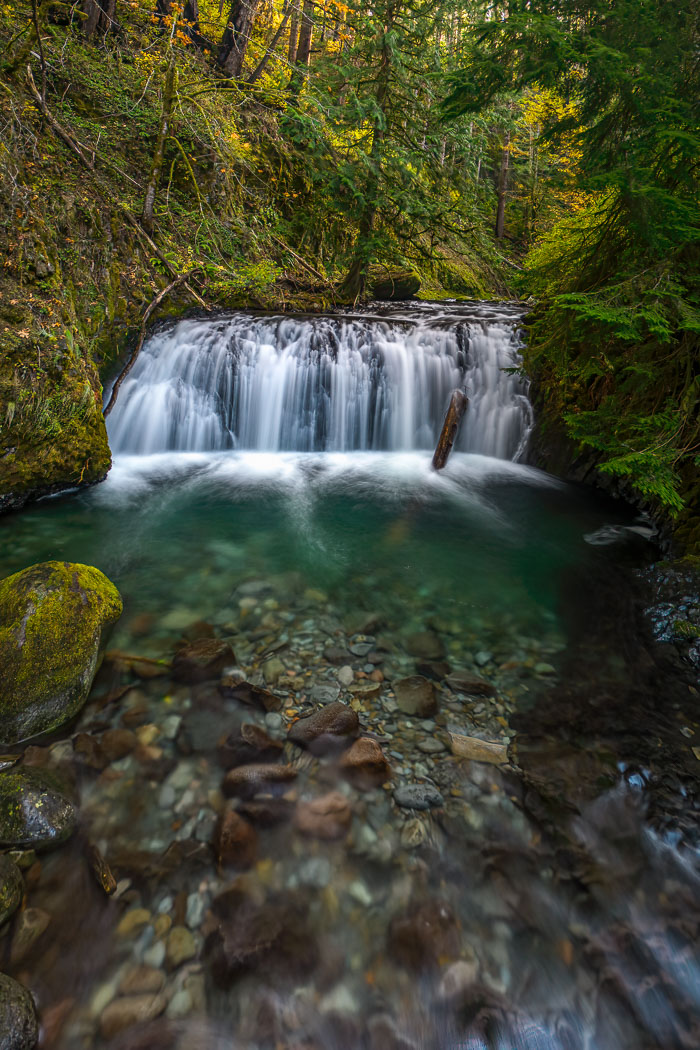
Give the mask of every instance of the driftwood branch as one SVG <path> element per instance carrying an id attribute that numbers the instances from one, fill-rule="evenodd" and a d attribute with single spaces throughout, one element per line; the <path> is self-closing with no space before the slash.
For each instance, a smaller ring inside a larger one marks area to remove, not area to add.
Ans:
<path id="1" fill-rule="evenodd" d="M 104 416 L 107 417 L 115 404 L 121 384 L 133 367 L 142 348 L 144 342 L 148 320 L 159 305 L 176 287 L 187 282 L 187 278 L 191 276 L 191 272 L 179 276 L 157 294 L 145 310 L 142 321 L 139 338 L 136 346 L 125 366 L 119 374 L 114 384 L 109 401 L 104 411 Z"/>
<path id="2" fill-rule="evenodd" d="M 462 390 L 455 389 L 452 393 L 432 462 L 432 466 L 436 471 L 443 469 L 451 452 L 456 439 L 460 424 L 468 404 L 468 399 Z"/>

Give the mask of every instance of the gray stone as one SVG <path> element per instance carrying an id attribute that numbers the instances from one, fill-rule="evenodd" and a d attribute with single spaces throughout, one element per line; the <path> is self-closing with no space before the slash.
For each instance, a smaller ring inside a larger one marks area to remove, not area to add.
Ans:
<path id="1" fill-rule="evenodd" d="M 447 749 L 445 745 L 438 739 L 431 737 L 418 742 L 417 746 L 420 751 L 427 754 L 436 754 Z"/>
<path id="2" fill-rule="evenodd" d="M 4 974 L 0 974 L 0 1050 L 33 1050 L 38 1040 L 38 1024 L 35 1006 L 30 992 L 16 981 Z"/>
<path id="3" fill-rule="evenodd" d="M 445 655 L 445 648 L 442 641 L 437 634 L 431 631 L 422 631 L 409 635 L 406 641 L 406 648 L 409 653 L 418 659 L 427 660 L 441 660 Z"/>
<path id="4" fill-rule="evenodd" d="M 491 661 L 493 657 L 492 653 L 483 650 L 475 653 L 474 661 L 478 666 L 483 667 Z"/>
<path id="5" fill-rule="evenodd" d="M 350 665 L 342 666 L 337 673 L 338 680 L 343 686 L 348 686 L 354 681 L 354 673 L 352 668 Z"/>
<path id="6" fill-rule="evenodd" d="M 320 704 L 328 704 L 338 700 L 340 693 L 340 688 L 334 684 L 319 683 L 313 686 L 311 690 L 311 699 Z"/>
<path id="7" fill-rule="evenodd" d="M 432 807 L 442 806 L 444 802 L 443 796 L 434 786 L 427 784 L 408 784 L 397 787 L 393 793 L 394 800 L 399 807 L 420 810 L 426 810 Z"/>

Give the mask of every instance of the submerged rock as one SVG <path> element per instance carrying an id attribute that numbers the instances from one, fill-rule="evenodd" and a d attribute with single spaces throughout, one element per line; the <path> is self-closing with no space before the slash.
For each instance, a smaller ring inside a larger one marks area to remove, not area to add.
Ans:
<path id="1" fill-rule="evenodd" d="M 215 837 L 215 849 L 219 863 L 225 867 L 236 867 L 242 869 L 250 867 L 255 861 L 257 854 L 257 835 L 250 823 L 233 810 L 227 809 L 218 822 Z"/>
<path id="2" fill-rule="evenodd" d="M 393 794 L 396 803 L 399 807 L 420 810 L 424 810 L 444 805 L 443 795 L 432 784 L 406 784 L 396 788 Z"/>
<path id="3" fill-rule="evenodd" d="M 423 902 L 411 904 L 406 911 L 394 917 L 390 924 L 388 935 L 388 950 L 393 959 L 400 965 L 415 972 L 437 967 L 439 961 L 457 957 L 460 946 L 455 917 L 448 903 L 438 899 L 430 899 Z"/>
<path id="4" fill-rule="evenodd" d="M 243 679 L 227 676 L 219 683 L 219 692 L 226 698 L 235 699 L 242 703 L 257 707 L 267 712 L 277 711 L 282 707 L 283 701 L 281 697 L 261 687 L 248 682 Z"/>
<path id="5" fill-rule="evenodd" d="M 446 681 L 449 686 L 455 691 L 469 695 L 479 696 L 492 697 L 497 695 L 497 690 L 493 683 L 489 681 L 464 670 L 456 670 L 447 676 Z"/>
<path id="6" fill-rule="evenodd" d="M 52 561 L 34 565 L 0 581 L 0 678 L 3 687 L 0 699 L 0 741 L 12 743 L 55 729 L 76 714 L 85 703 L 97 669 L 101 646 L 106 632 L 121 615 L 122 603 L 118 591 L 107 577 L 94 567 L 66 562 Z"/>
<path id="7" fill-rule="evenodd" d="M 64 785 L 58 776 L 50 771 L 33 767 L 23 767 L 0 774 L 0 844 L 44 848 L 60 844 L 70 837 L 74 829 L 76 818 L 73 804 L 66 795 Z"/>
<path id="8" fill-rule="evenodd" d="M 359 720 L 355 711 L 344 703 L 337 701 L 323 707 L 312 715 L 298 720 L 289 730 L 288 736 L 291 741 L 310 750 L 316 754 L 322 754 L 348 746 L 357 735 L 359 728 Z"/>
<path id="9" fill-rule="evenodd" d="M 21 901 L 24 890 L 24 884 L 20 870 L 11 858 L 0 853 L 0 927 L 4 924 L 16 910 Z"/>
<path id="10" fill-rule="evenodd" d="M 376 740 L 366 737 L 362 737 L 354 742 L 350 748 L 343 756 L 340 764 L 343 774 L 351 784 L 361 790 L 367 790 L 382 785 L 391 775 L 391 770 L 388 762 L 380 746 Z"/>
<path id="11" fill-rule="evenodd" d="M 227 769 L 244 764 L 273 762 L 281 756 L 283 748 L 282 744 L 271 737 L 261 728 L 251 723 L 243 723 L 236 733 L 231 733 L 219 741 L 217 745 L 217 754 L 219 761 L 223 768 Z"/>
<path id="12" fill-rule="evenodd" d="M 398 706 L 403 713 L 421 718 L 429 718 L 437 712 L 438 706 L 434 687 L 431 681 L 419 675 L 412 675 L 394 682 L 393 686 Z"/>
<path id="13" fill-rule="evenodd" d="M 224 779 L 223 786 L 223 792 L 228 798 L 232 796 L 249 799 L 261 792 L 270 793 L 285 791 L 288 783 L 296 778 L 297 770 L 289 765 L 280 765 L 252 763 L 237 767 L 229 771 Z"/>
<path id="14" fill-rule="evenodd" d="M 109 1040 L 121 1032 L 136 1025 L 143 1025 L 163 1013 L 167 1004 L 167 999 L 161 994 L 140 993 L 116 998 L 105 1007 L 100 1018 L 100 1031 L 103 1038 Z"/>
<path id="15" fill-rule="evenodd" d="M 419 659 L 430 661 L 440 661 L 445 657 L 446 653 L 445 647 L 439 636 L 432 631 L 421 631 L 408 636 L 406 640 L 406 648 L 409 653 Z"/>
<path id="16" fill-rule="evenodd" d="M 178 681 L 188 684 L 196 684 L 218 678 L 227 667 L 236 663 L 235 655 L 230 645 L 222 640 L 207 638 L 201 638 L 189 644 L 182 646 L 175 655 L 172 665 L 173 677 Z"/>
<path id="17" fill-rule="evenodd" d="M 38 1024 L 35 1006 L 30 992 L 10 977 L 0 973 L 0 1050 L 33 1050 L 38 1041 Z"/>
<path id="18" fill-rule="evenodd" d="M 320 839 L 329 840 L 341 838 L 348 832 L 352 819 L 352 812 L 348 799 L 340 792 L 334 791 L 312 800 L 298 803 L 295 815 L 295 826 L 303 834 Z"/>

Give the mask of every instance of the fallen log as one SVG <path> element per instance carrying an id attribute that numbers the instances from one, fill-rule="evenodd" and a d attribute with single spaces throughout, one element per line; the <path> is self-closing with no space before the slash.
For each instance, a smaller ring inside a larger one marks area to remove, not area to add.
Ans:
<path id="1" fill-rule="evenodd" d="M 433 469 L 437 471 L 443 469 L 452 450 L 462 418 L 468 405 L 468 399 L 462 390 L 455 389 L 452 393 L 432 462 Z"/>
<path id="2" fill-rule="evenodd" d="M 508 764 L 507 746 L 496 742 L 486 741 L 476 738 L 454 733 L 449 733 L 452 753 L 456 756 L 474 761 L 497 765 Z"/>

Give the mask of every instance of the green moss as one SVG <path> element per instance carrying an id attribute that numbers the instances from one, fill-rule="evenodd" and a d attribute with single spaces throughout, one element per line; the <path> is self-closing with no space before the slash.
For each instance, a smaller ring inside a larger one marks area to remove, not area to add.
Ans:
<path id="1" fill-rule="evenodd" d="M 60 778 L 51 771 L 29 767 L 22 767 L 0 775 L 0 843 L 5 845 L 44 848 L 64 842 L 73 832 L 75 825 L 75 811 Z"/>
<path id="2" fill-rule="evenodd" d="M 689 641 L 700 637 L 700 628 L 688 620 L 675 620 L 673 624 L 673 632 L 676 637 Z"/>
<path id="3" fill-rule="evenodd" d="M 64 562 L 45 562 L 31 567 L 0 581 L 0 667 L 4 691 L 0 700 L 0 740 L 10 743 L 53 730 L 75 714 L 85 702 L 96 671 L 103 632 L 117 620 L 122 610 L 121 599 L 114 585 L 96 568 Z"/>

